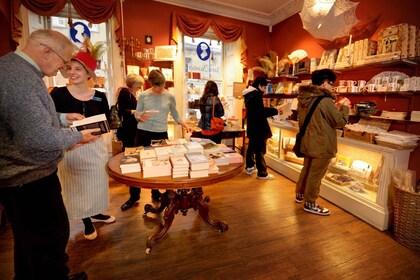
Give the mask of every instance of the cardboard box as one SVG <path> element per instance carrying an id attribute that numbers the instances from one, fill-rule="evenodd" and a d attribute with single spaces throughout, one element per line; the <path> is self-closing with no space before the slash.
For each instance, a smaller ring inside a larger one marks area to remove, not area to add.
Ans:
<path id="1" fill-rule="evenodd" d="M 377 54 L 383 54 L 394 53 L 400 51 L 401 58 L 408 58 L 409 34 L 409 25 L 406 23 L 400 23 L 402 24 L 395 25 L 385 28 L 381 29 L 378 33 L 378 47 Z"/>

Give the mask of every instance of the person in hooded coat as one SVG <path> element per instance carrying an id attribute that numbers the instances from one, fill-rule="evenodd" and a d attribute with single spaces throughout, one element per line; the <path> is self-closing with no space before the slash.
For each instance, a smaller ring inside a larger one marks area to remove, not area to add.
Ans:
<path id="1" fill-rule="evenodd" d="M 329 215 L 329 210 L 317 204 L 316 201 L 319 196 L 321 181 L 327 171 L 328 166 L 332 158 L 336 157 L 337 149 L 337 138 L 336 129 L 344 127 L 347 123 L 349 116 L 349 110 L 350 102 L 348 99 L 335 103 L 336 99 L 333 85 L 336 79 L 335 73 L 329 69 L 323 69 L 312 72 L 312 85 L 304 85 L 299 88 L 298 101 L 298 113 L 299 127 L 301 127 L 314 101 L 320 96 L 325 96 L 317 106 L 314 112 L 303 136 L 300 150 L 304 155 L 304 164 L 299 177 L 296 188 L 296 195 L 295 202 L 301 203 L 305 200 L 303 209 L 307 212 L 324 216 Z"/>
<path id="2" fill-rule="evenodd" d="M 278 110 L 276 108 L 264 107 L 262 95 L 265 93 L 268 83 L 266 79 L 262 77 L 257 77 L 252 84 L 252 85 L 243 91 L 243 95 L 245 100 L 245 104 L 247 117 L 247 136 L 249 140 L 246 156 L 246 173 L 249 175 L 257 173 L 257 179 L 274 179 L 273 175 L 267 173 L 267 168 L 264 157 L 266 150 L 266 140 L 272 136 L 271 130 L 268 123 L 267 118 L 278 114 Z"/>

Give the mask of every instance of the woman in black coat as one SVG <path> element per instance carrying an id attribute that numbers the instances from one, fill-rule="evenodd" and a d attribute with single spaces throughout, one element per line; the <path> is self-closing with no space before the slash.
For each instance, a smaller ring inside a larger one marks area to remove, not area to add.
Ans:
<path id="1" fill-rule="evenodd" d="M 249 140 L 246 156 L 246 173 L 249 175 L 257 173 L 257 179 L 274 179 L 273 175 L 267 173 L 267 168 L 264 157 L 266 150 L 266 140 L 272 136 L 271 130 L 268 123 L 267 118 L 278 114 L 278 110 L 274 108 L 264 107 L 262 96 L 266 90 L 268 82 L 264 77 L 258 77 L 248 88 L 244 90 L 243 94 L 245 101 L 245 105 L 247 113 L 247 136 Z M 256 165 L 256 170 L 254 165 Z"/>

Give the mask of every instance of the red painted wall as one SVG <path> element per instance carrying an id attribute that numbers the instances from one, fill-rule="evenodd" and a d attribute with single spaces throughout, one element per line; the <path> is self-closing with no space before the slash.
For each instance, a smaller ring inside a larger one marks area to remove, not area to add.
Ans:
<path id="1" fill-rule="evenodd" d="M 418 9 L 418 0 L 360 0 L 352 2 L 359 2 L 356 12 L 356 16 L 361 21 L 352 28 L 353 41 L 366 38 L 376 39 L 378 29 L 401 23 L 408 23 L 420 27 L 420 18 L 416 9 Z M 323 50 L 342 46 L 348 43 L 348 38 L 343 38 L 332 43 L 325 41 L 316 39 L 303 28 L 299 14 L 296 14 L 279 23 L 273 27 L 271 48 L 281 56 L 288 54 L 297 49 L 305 49 L 310 57 L 321 57 Z"/>
<path id="2" fill-rule="evenodd" d="M 228 22 L 245 25 L 246 29 L 248 52 L 247 58 L 248 64 L 255 65 L 255 58 L 267 53 L 270 48 L 270 35 L 268 26 L 260 25 L 219 16 L 177 6 L 146 0 L 125 0 L 123 4 L 125 35 L 127 37 L 135 36 L 143 44 L 145 35 L 153 35 L 153 46 L 158 45 L 165 45 L 169 44 L 170 25 L 170 17 L 172 12 L 183 13 L 204 17 L 218 19 Z M 139 65 L 142 63 L 133 60 L 128 60 L 127 63 L 135 63 Z M 142 48 L 152 46 L 142 44 Z"/>
<path id="3" fill-rule="evenodd" d="M 377 33 L 379 29 L 401 23 L 406 23 L 420 27 L 420 18 L 418 14 L 418 0 L 358 0 L 359 4 L 356 11 L 356 15 L 360 22 L 354 26 L 350 33 L 354 36 L 352 41 L 367 38 L 377 39 Z M 299 14 L 295 14 L 273 27 L 271 48 L 278 53 L 280 57 L 290 53 L 294 50 L 299 49 L 303 49 L 307 51 L 309 57 L 321 57 L 322 53 L 325 49 L 331 49 L 340 47 L 348 43 L 348 37 L 339 39 L 332 43 L 316 39 L 305 30 L 303 28 Z M 377 103 L 379 107 L 387 110 L 406 111 L 408 106 L 409 99 L 392 96 L 388 96 L 387 98 L 362 95 L 350 97 L 353 103 L 361 101 L 373 101 Z M 338 79 L 363 79 L 368 80 L 375 75 L 383 71 L 399 71 L 404 72 L 410 76 L 415 75 L 420 75 L 420 70 L 418 66 L 413 68 L 407 67 L 381 69 L 377 68 L 362 71 L 348 72 L 339 75 Z M 412 123 L 394 122 L 390 129 L 394 129 L 401 130 L 420 135 L 420 123 Z M 411 153 L 409 165 L 409 169 L 416 170 L 417 178 L 420 178 L 420 148 L 418 147 Z M 420 110 L 420 97 L 417 93 L 413 100 L 413 110 Z"/>

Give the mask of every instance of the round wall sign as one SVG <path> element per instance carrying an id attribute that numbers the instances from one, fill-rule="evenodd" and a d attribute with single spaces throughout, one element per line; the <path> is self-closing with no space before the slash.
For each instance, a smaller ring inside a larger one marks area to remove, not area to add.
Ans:
<path id="1" fill-rule="evenodd" d="M 86 36 L 90 39 L 91 38 L 91 34 L 89 29 L 87 25 L 86 25 L 82 22 L 75 22 L 74 25 L 75 26 L 70 29 L 70 36 L 73 42 L 78 43 L 83 43 L 84 40 L 84 36 Z"/>
<path id="2" fill-rule="evenodd" d="M 196 50 L 198 56 L 200 60 L 205 61 L 209 59 L 211 54 L 211 50 L 208 44 L 204 42 L 202 42 L 198 44 Z"/>

